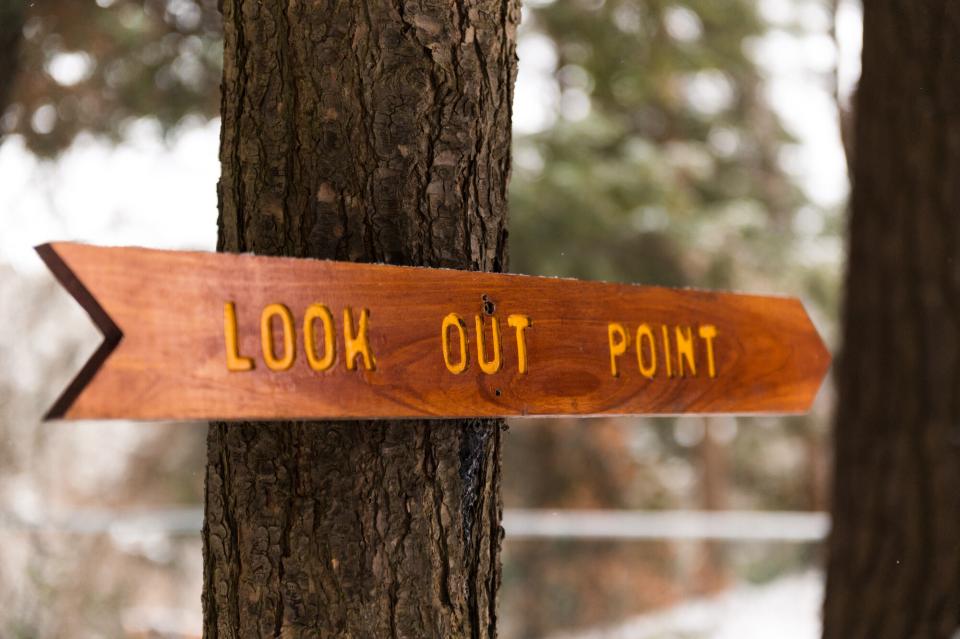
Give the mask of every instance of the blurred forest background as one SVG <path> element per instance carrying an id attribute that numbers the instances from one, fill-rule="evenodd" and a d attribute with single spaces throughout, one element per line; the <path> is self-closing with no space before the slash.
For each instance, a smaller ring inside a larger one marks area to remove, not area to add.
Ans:
<path id="1" fill-rule="evenodd" d="M 201 424 L 42 424 L 41 414 L 98 343 L 95 330 L 28 251 L 31 245 L 54 239 L 212 249 L 216 238 L 217 119 L 222 41 L 216 0 L 0 0 L 0 46 L 18 62 L 7 87 L 0 76 L 0 319 L 7 328 L 0 346 L 0 529 L 0 637 L 199 637 L 201 564 L 199 525 L 206 427 Z M 839 132 L 855 81 L 859 8 L 852 0 L 529 0 L 525 4 L 516 95 L 509 270 L 526 273 L 800 296 L 829 343 L 835 344 L 842 263 L 846 173 Z M 598 538 L 511 536 L 510 511 L 794 511 L 822 513 L 827 509 L 829 454 L 827 423 L 833 398 L 828 380 L 810 416 L 787 418 L 536 420 L 512 422 L 505 450 L 506 537 L 501 612 L 502 637 L 815 637 L 819 629 L 820 541 Z M 768 618 L 737 628 L 759 596 Z"/>

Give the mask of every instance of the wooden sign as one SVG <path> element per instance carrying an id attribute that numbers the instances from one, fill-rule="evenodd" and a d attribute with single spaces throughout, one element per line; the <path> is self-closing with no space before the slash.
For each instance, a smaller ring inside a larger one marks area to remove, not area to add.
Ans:
<path id="1" fill-rule="evenodd" d="M 809 408 L 831 359 L 799 301 L 792 299 L 512 275 L 242 255 L 112 248 L 58 242 L 37 247 L 40 256 L 103 332 L 104 342 L 49 412 L 48 418 L 205 419 L 408 418 L 436 417 L 801 412 Z"/>

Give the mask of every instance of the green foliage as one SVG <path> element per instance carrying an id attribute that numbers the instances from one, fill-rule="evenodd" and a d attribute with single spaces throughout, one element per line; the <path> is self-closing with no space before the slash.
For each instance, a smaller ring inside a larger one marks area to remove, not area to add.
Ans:
<path id="1" fill-rule="evenodd" d="M 3 120 L 3 130 L 22 135 L 30 149 L 39 155 L 52 156 L 65 149 L 82 131 L 119 140 L 131 118 L 154 117 L 168 131 L 192 114 L 210 118 L 218 112 L 222 54 L 221 17 L 214 0 L 45 0 L 29 3 L 18 73 L 11 106 Z"/>
<path id="2" fill-rule="evenodd" d="M 561 110 L 558 124 L 539 134 L 519 137 L 516 142 L 516 170 L 513 186 L 512 265 L 517 271 L 674 285 L 733 286 L 740 272 L 783 268 L 778 262 L 790 240 L 788 231 L 793 213 L 804 201 L 803 195 L 778 165 L 778 152 L 791 140 L 762 96 L 762 80 L 744 45 L 765 31 L 752 0 L 709 1 L 578 0 L 537 5 L 530 11 L 528 27 L 551 38 L 556 49 Z M 562 105 L 570 97 L 589 99 L 590 112 L 584 119 L 564 117 Z"/>
<path id="3" fill-rule="evenodd" d="M 752 0 L 542 0 L 527 6 L 524 29 L 529 36 L 547 38 L 556 54 L 555 80 L 559 93 L 556 123 L 537 133 L 516 136 L 511 201 L 510 267 L 517 272 L 677 286 L 694 286 L 801 295 L 820 317 L 836 314 L 837 266 L 809 259 L 810 245 L 839 239 L 838 214 L 817 209 L 781 165 L 781 154 L 794 142 L 765 98 L 765 77 L 747 51 L 768 29 Z M 506 503 L 531 508 L 725 508 L 802 510 L 820 507 L 815 467 L 824 461 L 825 424 L 821 416 L 794 420 L 741 418 L 720 423 L 695 418 L 524 422 L 513 428 L 505 451 Z M 616 562 L 642 578 L 632 585 L 635 596 L 625 603 L 591 596 L 597 587 L 584 581 L 601 556 L 553 546 L 520 544 L 507 554 L 523 587 L 507 580 L 504 601 L 528 591 L 537 593 L 538 614 L 522 616 L 516 636 L 541 636 L 562 627 L 609 622 L 697 593 L 711 592 L 734 579 L 769 577 L 810 564 L 810 552 L 774 545 L 742 558 L 736 546 L 701 547 L 692 575 L 671 574 L 677 567 L 655 567 L 643 543 L 626 544 Z M 797 217 L 828 220 L 819 234 L 797 232 Z M 664 579 L 663 598 L 658 602 L 640 595 L 640 587 Z M 563 603 L 549 594 L 566 592 Z"/>

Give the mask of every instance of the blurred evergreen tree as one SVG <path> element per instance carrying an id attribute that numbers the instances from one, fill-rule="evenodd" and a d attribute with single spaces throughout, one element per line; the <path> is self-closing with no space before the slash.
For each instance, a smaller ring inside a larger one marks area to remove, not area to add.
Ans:
<path id="1" fill-rule="evenodd" d="M 207 118 L 218 115 L 222 51 L 222 20 L 215 0 L 46 0 L 27 3 L 20 0 L 0 0 L 26 5 L 21 47 L 9 105 L 0 100 L 0 134 L 19 134 L 34 153 L 50 157 L 67 148 L 79 133 L 86 132 L 118 140 L 131 119 L 146 117 L 156 119 L 168 132 L 192 114 Z"/>
<path id="2" fill-rule="evenodd" d="M 783 146 L 793 142 L 764 98 L 762 76 L 744 50 L 767 29 L 757 14 L 755 0 L 569 0 L 530 5 L 526 28 L 548 37 L 555 48 L 559 95 L 558 122 L 540 134 L 518 136 L 513 197 L 512 255 L 513 270 L 654 284 L 729 287 L 741 282 L 740 273 L 761 271 L 772 277 L 787 266 L 792 215 L 806 200 L 801 191 L 777 160 Z"/>
<path id="3" fill-rule="evenodd" d="M 540 132 L 516 135 L 511 200 L 511 271 L 672 286 L 691 286 L 800 294 L 828 318 L 835 314 L 837 279 L 830 266 L 811 266 L 794 219 L 804 209 L 830 221 L 838 212 L 818 210 L 782 165 L 783 151 L 795 143 L 766 99 L 764 74 L 749 52 L 770 27 L 760 16 L 756 0 L 539 0 L 527 3 L 523 26 L 527 39 L 538 39 L 534 52 L 556 63 L 551 78 L 557 89 L 554 121 Z M 823 421 L 803 418 L 738 421 L 730 420 L 666 419 L 524 421 L 515 425 L 504 451 L 507 505 L 546 508 L 767 508 L 793 510 L 821 508 L 822 477 L 814 472 L 825 454 Z M 533 592 L 542 609 L 522 615 L 511 630 L 515 637 L 533 637 L 580 624 L 612 622 L 687 595 L 723 587 L 729 548 L 706 544 L 685 567 L 669 544 L 611 544 L 608 560 L 629 566 L 633 585 L 585 578 L 597 571 L 596 544 L 518 544 L 508 547 L 504 601 Z M 741 573 L 766 576 L 810 561 L 809 553 L 778 549 L 749 555 Z M 666 577 L 672 588 L 649 588 Z M 826 225 L 822 234 L 836 236 L 838 227 Z"/>

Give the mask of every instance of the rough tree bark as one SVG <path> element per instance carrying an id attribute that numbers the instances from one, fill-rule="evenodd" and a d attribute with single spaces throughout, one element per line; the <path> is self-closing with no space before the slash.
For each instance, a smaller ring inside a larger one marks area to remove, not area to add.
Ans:
<path id="1" fill-rule="evenodd" d="M 844 326 L 844 354 L 838 370 L 839 402 L 835 425 L 835 482 L 823 635 L 830 639 L 954 638 L 960 626 L 960 251 L 960 4 L 946 0 L 876 0 L 864 3 L 863 74 L 857 97 L 850 246 Z"/>
<path id="2" fill-rule="evenodd" d="M 225 44 L 222 114 L 219 249 L 225 251 L 485 270 L 503 270 L 506 254 L 506 202 L 510 160 L 511 106 L 516 67 L 515 38 L 520 6 L 517 0 L 305 2 L 301 0 L 224 0 Z M 204 629 L 206 637 L 493 637 L 496 632 L 496 597 L 499 584 L 501 421 L 212 424 L 209 430 L 204 539 Z"/>

